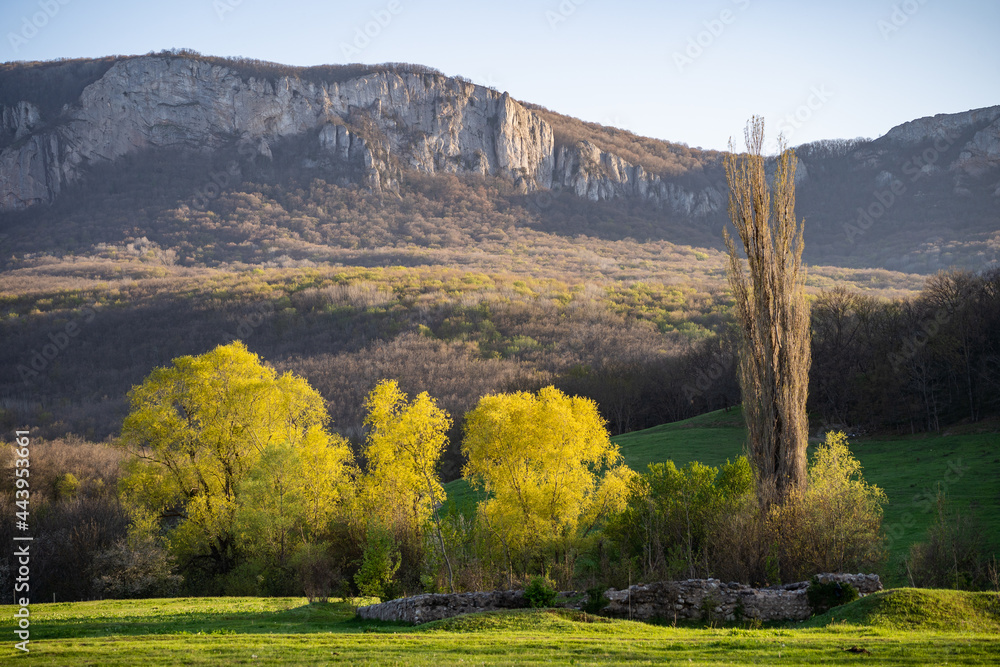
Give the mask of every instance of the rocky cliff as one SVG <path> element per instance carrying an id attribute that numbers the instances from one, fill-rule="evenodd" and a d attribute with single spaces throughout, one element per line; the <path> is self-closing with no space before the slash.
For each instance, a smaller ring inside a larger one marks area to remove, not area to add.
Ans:
<path id="1" fill-rule="evenodd" d="M 407 171 L 491 175 L 511 180 L 521 193 L 560 189 L 593 202 L 614 200 L 651 203 L 649 234 L 658 234 L 665 220 L 675 229 L 708 230 L 715 239 L 726 208 L 726 186 L 718 155 L 647 139 L 594 125 L 582 135 L 554 114 L 516 101 L 507 94 L 416 66 L 397 65 L 296 68 L 199 56 L 188 53 L 83 61 L 79 75 L 64 71 L 45 80 L 44 67 L 10 66 L 0 72 L 0 213 L 52 201 L 71 183 L 85 182 L 89 169 L 147 149 L 180 148 L 216 156 L 237 149 L 240 156 L 285 165 L 288 154 L 321 178 L 353 181 L 376 191 L 398 191 L 400 175 Z M 900 125 L 876 141 L 824 142 L 799 147 L 799 214 L 810 220 L 810 248 L 823 248 L 824 260 L 930 271 L 946 267 L 948 257 L 925 264 L 926 248 L 971 237 L 946 238 L 939 232 L 961 221 L 977 235 L 971 252 L 993 256 L 996 198 L 1000 196 L 1000 106 L 921 119 Z M 902 184 L 906 192 L 875 225 L 859 227 L 859 211 L 868 210 L 877 194 Z M 895 245 L 908 250 L 884 256 L 870 249 Z M 686 156 L 665 168 L 664 156 Z M 855 228 L 864 230 L 866 244 L 859 244 Z M 47 63 L 49 70 L 66 66 Z"/>
<path id="2" fill-rule="evenodd" d="M 589 141 L 579 141 L 575 145 L 560 147 L 556 154 L 555 167 L 551 181 L 553 188 L 569 190 L 592 201 L 610 200 L 617 198 L 635 198 L 649 201 L 657 205 L 668 207 L 677 213 L 690 216 L 703 216 L 723 209 L 727 202 L 721 189 L 712 185 L 696 190 L 687 189 L 656 174 L 649 173 L 640 165 L 635 165 L 612 153 L 604 151 Z"/>
<path id="3" fill-rule="evenodd" d="M 359 170 L 365 183 L 374 189 L 393 188 L 400 170 L 497 175 L 512 179 L 523 192 L 562 187 L 595 201 L 623 197 L 639 197 L 690 215 L 702 215 L 723 206 L 722 194 L 714 187 L 692 192 L 585 142 L 555 149 L 552 129 L 545 121 L 505 93 L 416 68 L 409 72 L 389 67 L 342 81 L 314 82 L 293 74 L 275 77 L 252 77 L 219 63 L 164 55 L 120 59 L 53 118 L 44 118 L 38 105 L 24 99 L 3 106 L 0 140 L 0 210 L 18 209 L 53 200 L 64 186 L 85 177 L 86 167 L 143 149 L 167 147 L 209 151 L 236 143 L 244 150 L 270 158 L 272 143 L 287 137 L 315 133 L 318 146 L 330 160 Z"/>
<path id="4" fill-rule="evenodd" d="M 0 155 L 0 208 L 19 208 L 54 199 L 62 186 L 81 178 L 88 164 L 111 160 L 140 149 L 162 147 L 218 148 L 235 140 L 266 156 L 272 141 L 317 130 L 321 147 L 340 159 L 362 162 L 373 185 L 379 187 L 402 167 L 433 173 L 439 171 L 510 175 L 527 189 L 549 186 L 552 168 L 552 136 L 545 124 L 505 94 L 435 74 L 382 72 L 346 81 L 319 85 L 290 75 L 273 80 L 245 78 L 227 67 L 187 58 L 143 57 L 120 60 L 56 119 L 40 119 L 37 107 L 25 101 L 2 110 L 4 136 L 13 139 Z"/>
<path id="5" fill-rule="evenodd" d="M 957 186 L 964 176 L 980 176 L 1000 164 L 1000 105 L 953 114 L 940 114 L 907 122 L 893 128 L 880 138 L 861 148 L 858 156 L 873 165 L 886 166 L 892 174 L 892 167 L 900 167 L 904 170 L 922 170 L 924 175 L 945 171 L 954 175 Z"/>

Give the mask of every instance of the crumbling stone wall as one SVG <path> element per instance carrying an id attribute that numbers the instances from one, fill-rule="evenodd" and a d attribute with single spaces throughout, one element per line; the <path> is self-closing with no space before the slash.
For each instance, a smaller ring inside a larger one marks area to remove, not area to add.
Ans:
<path id="1" fill-rule="evenodd" d="M 426 594 L 392 600 L 358 608 L 358 616 L 365 619 L 388 621 L 400 621 L 418 624 L 465 614 L 486 611 L 523 608 L 527 605 L 523 597 L 523 591 L 493 591 L 451 594 Z"/>
<path id="2" fill-rule="evenodd" d="M 806 593 L 810 582 L 802 582 L 760 589 L 737 583 L 724 583 L 714 579 L 692 579 L 684 581 L 674 581 L 635 585 L 625 590 L 610 590 L 604 594 L 612 601 L 602 612 L 607 615 L 642 620 L 658 619 L 697 620 L 740 620 L 748 618 L 765 621 L 803 620 L 812 615 Z M 835 581 L 851 583 L 862 596 L 883 589 L 878 575 L 822 574 L 817 576 L 821 582 Z"/>
<path id="3" fill-rule="evenodd" d="M 601 612 L 606 615 L 639 620 L 665 619 L 690 620 L 738 620 L 746 618 L 768 621 L 801 620 L 808 618 L 811 613 L 806 594 L 809 581 L 760 589 L 736 583 L 724 583 L 714 579 L 692 579 L 636 585 L 624 590 L 609 589 L 604 595 L 611 601 Z M 495 591 L 455 594 L 427 594 L 393 600 L 358 608 L 359 617 L 372 620 L 400 621 L 418 624 L 474 612 L 522 608 L 526 606 L 522 591 Z M 820 574 L 821 582 L 835 581 L 851 583 L 862 596 L 883 589 L 877 574 Z M 578 609 L 584 596 L 576 592 L 562 592 L 556 599 L 556 606 Z"/>

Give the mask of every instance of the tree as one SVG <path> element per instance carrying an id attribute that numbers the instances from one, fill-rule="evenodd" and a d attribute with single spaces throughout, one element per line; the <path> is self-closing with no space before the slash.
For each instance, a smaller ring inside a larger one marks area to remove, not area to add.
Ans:
<path id="1" fill-rule="evenodd" d="M 927 530 L 925 541 L 912 544 L 904 564 L 910 585 L 921 587 L 968 589 L 987 589 L 987 580 L 995 577 L 996 560 L 994 555 L 991 561 L 987 556 L 986 530 L 971 508 L 964 512 L 948 500 L 940 485 L 936 494 L 934 520 Z M 990 575 L 991 566 L 995 572 Z"/>
<path id="2" fill-rule="evenodd" d="M 723 230 L 729 257 L 728 277 L 735 299 L 735 308 L 741 334 L 739 377 L 748 432 L 749 456 L 757 477 L 759 493 L 764 504 L 783 501 L 792 490 L 806 483 L 806 451 L 808 432 L 806 405 L 810 359 L 809 314 L 803 291 L 805 273 L 800 262 L 803 248 L 803 226 L 796 222 L 794 179 L 796 160 L 793 151 L 781 147 L 770 187 L 765 169 L 763 119 L 755 116 L 745 130 L 747 153 L 738 156 L 731 141 L 725 164 L 729 191 L 729 212 L 746 256 L 746 268 L 727 230 Z"/>
<path id="3" fill-rule="evenodd" d="M 207 557 L 220 574 L 232 569 L 239 544 L 235 523 L 243 493 L 252 482 L 275 488 L 276 478 L 253 481 L 250 472 L 265 478 L 258 466 L 274 462 L 261 456 L 270 448 L 287 448 L 307 462 L 295 481 L 282 479 L 281 484 L 308 489 L 312 501 L 325 502 L 333 497 L 322 490 L 329 480 L 345 481 L 350 452 L 345 440 L 328 432 L 323 398 L 303 379 L 289 373 L 279 375 L 237 341 L 214 349 L 202 355 L 178 357 L 171 366 L 156 369 L 129 393 L 131 411 L 123 424 L 121 445 L 135 457 L 129 474 L 123 481 L 124 495 L 175 524 L 169 535 L 173 551 L 189 564 Z M 304 512 L 309 513 L 308 501 L 303 497 Z M 320 519 L 314 507 L 313 521 Z"/>
<path id="4" fill-rule="evenodd" d="M 719 564 L 733 559 L 734 553 L 715 546 L 715 536 L 721 532 L 719 521 L 740 511 L 744 499 L 753 495 L 753 477 L 747 458 L 741 456 L 733 463 L 728 462 L 720 468 L 710 467 L 693 460 L 679 470 L 673 461 L 649 464 L 647 471 L 635 477 L 631 483 L 626 508 L 609 523 L 607 532 L 625 556 L 638 560 L 644 577 L 666 578 L 708 576 L 715 575 Z"/>
<path id="5" fill-rule="evenodd" d="M 484 396 L 466 418 L 463 452 L 469 459 L 462 474 L 475 486 L 484 489 L 489 497 L 478 504 L 478 515 L 502 544 L 511 569 L 516 558 L 526 571 L 530 562 L 546 546 L 560 547 L 565 555 L 574 543 L 590 534 L 605 517 L 623 507 L 632 473 L 623 463 L 617 446 L 610 441 L 605 422 L 592 399 L 567 396 L 553 387 L 546 387 L 534 394 L 522 392 Z"/>
<path id="6" fill-rule="evenodd" d="M 248 554 L 283 567 L 298 546 L 322 541 L 339 509 L 346 505 L 352 494 L 351 475 L 353 464 L 348 447 L 329 447 L 319 439 L 302 441 L 297 448 L 285 443 L 269 445 L 262 453 L 257 463 L 250 469 L 239 485 L 234 525 L 234 531 L 242 550 Z"/>
<path id="7" fill-rule="evenodd" d="M 831 431 L 817 448 L 808 471 L 808 487 L 793 490 L 782 507 L 772 506 L 769 519 L 779 541 L 781 576 L 786 581 L 800 580 L 820 572 L 853 572 L 876 567 L 885 559 L 885 546 L 881 526 L 886 495 L 882 489 L 863 480 L 861 463 L 851 454 L 845 433 Z"/>
<path id="8" fill-rule="evenodd" d="M 366 517 L 387 526 L 394 525 L 402 527 L 408 534 L 418 535 L 426 521 L 433 515 L 440 547 L 448 569 L 450 587 L 454 592 L 452 568 L 444 543 L 438 509 L 446 498 L 436 468 L 448 441 L 447 432 L 451 425 L 450 417 L 427 392 L 422 392 L 411 401 L 394 380 L 382 380 L 366 398 L 365 405 L 368 412 L 364 422 L 369 430 L 364 451 L 367 462 L 367 472 L 362 482 Z"/>

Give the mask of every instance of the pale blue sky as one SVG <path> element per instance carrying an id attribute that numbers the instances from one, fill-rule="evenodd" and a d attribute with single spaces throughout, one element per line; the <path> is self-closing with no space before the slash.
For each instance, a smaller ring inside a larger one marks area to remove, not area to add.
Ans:
<path id="1" fill-rule="evenodd" d="M 764 114 L 771 135 L 783 129 L 792 145 L 819 139 L 879 136 L 896 124 L 919 117 L 1000 104 L 1000 3 L 995 0 L 844 0 L 823 2 L 763 0 L 714 0 L 707 2 L 616 0 L 465 0 L 363 0 L 356 2 L 237 0 L 0 0 L 0 60 L 29 60 L 142 53 L 180 46 L 219 56 L 239 55 L 297 65 L 398 61 L 420 63 L 510 92 L 513 96 L 567 114 L 651 136 L 709 148 L 725 149 L 729 136 L 738 137 L 751 114 Z M 373 38 L 354 43 L 367 24 Z M 373 23 L 380 11 L 384 26 Z"/>

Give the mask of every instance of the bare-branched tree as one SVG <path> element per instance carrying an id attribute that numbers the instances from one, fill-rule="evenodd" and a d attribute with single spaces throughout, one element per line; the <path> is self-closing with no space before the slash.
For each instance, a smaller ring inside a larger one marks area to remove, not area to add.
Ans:
<path id="1" fill-rule="evenodd" d="M 737 155 L 732 141 L 725 165 L 729 191 L 729 212 L 747 258 L 743 260 L 727 230 L 723 232 L 729 255 L 728 279 L 734 294 L 736 314 L 741 330 L 739 373 L 748 438 L 748 454 L 754 468 L 762 503 L 782 503 L 792 490 L 805 485 L 808 426 L 806 407 L 810 361 L 809 312 L 803 290 L 805 271 L 801 263 L 803 244 L 803 224 L 796 222 L 794 176 L 797 158 L 782 142 L 770 186 L 765 169 L 763 118 L 754 116 L 745 129 L 746 153 Z"/>

